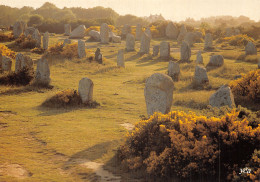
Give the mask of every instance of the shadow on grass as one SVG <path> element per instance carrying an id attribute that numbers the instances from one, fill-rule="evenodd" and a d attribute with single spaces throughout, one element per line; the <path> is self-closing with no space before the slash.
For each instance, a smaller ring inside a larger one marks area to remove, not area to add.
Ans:
<path id="1" fill-rule="evenodd" d="M 124 62 L 133 61 L 141 57 L 142 56 L 138 53 L 134 55 L 133 55 L 130 57 L 124 60 L 126 61 Z"/>
<path id="2" fill-rule="evenodd" d="M 11 89 L 1 92 L 0 91 L 0 96 L 3 95 L 16 95 L 24 93 L 33 92 L 43 93 L 47 91 L 48 90 L 54 89 L 53 88 L 53 86 L 44 87 L 40 87 L 32 85 L 27 85 L 29 86 L 20 87 L 22 88 Z"/>
<path id="3" fill-rule="evenodd" d="M 104 56 L 104 57 L 108 59 L 109 59 L 113 58 L 117 56 L 117 53 L 115 53 L 110 55 Z"/>

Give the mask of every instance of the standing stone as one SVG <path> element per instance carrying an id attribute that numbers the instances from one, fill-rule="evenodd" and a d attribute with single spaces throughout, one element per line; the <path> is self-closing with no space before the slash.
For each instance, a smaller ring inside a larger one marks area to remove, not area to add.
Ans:
<path id="1" fill-rule="evenodd" d="M 196 64 L 203 64 L 203 58 L 201 54 L 201 51 L 198 51 L 196 59 Z"/>
<path id="2" fill-rule="evenodd" d="M 109 28 L 107 24 L 105 23 L 104 22 L 101 26 L 100 30 L 100 34 L 101 42 L 102 44 L 106 44 L 109 43 Z"/>
<path id="3" fill-rule="evenodd" d="M 187 34 L 187 30 L 185 25 L 183 24 L 181 27 L 180 32 L 178 36 L 177 40 L 179 44 L 183 42 L 181 41 L 183 41 L 186 34 Z"/>
<path id="4" fill-rule="evenodd" d="M 63 43 L 63 47 L 65 47 L 66 44 L 71 44 L 72 43 L 70 39 L 65 39 Z"/>
<path id="5" fill-rule="evenodd" d="M 15 38 L 17 38 L 23 33 L 24 29 L 22 28 L 24 28 L 22 23 L 20 21 L 16 22 L 13 26 L 13 34 Z"/>
<path id="6" fill-rule="evenodd" d="M 235 106 L 234 97 L 229 86 L 227 85 L 222 85 L 215 93 L 210 96 L 209 103 L 211 106 L 216 107 L 229 106 L 231 108 Z"/>
<path id="7" fill-rule="evenodd" d="M 166 28 L 166 36 L 171 39 L 177 39 L 178 35 L 178 30 L 175 24 L 172 23 L 174 22 L 169 22 Z"/>
<path id="8" fill-rule="evenodd" d="M 68 36 L 70 35 L 71 31 L 71 25 L 69 24 L 65 24 L 64 27 L 65 31 L 65 35 Z"/>
<path id="9" fill-rule="evenodd" d="M 233 32 L 232 28 L 226 28 L 225 33 L 225 37 L 229 37 L 233 36 Z"/>
<path id="10" fill-rule="evenodd" d="M 224 59 L 222 55 L 215 55 L 211 56 L 210 60 L 206 67 L 221 67 L 224 63 Z"/>
<path id="11" fill-rule="evenodd" d="M 49 67 L 48 62 L 45 58 L 40 58 L 42 59 L 39 59 L 37 63 L 37 67 L 35 81 L 38 84 L 45 85 L 49 85 L 50 81 L 51 81 L 50 76 L 50 71 Z"/>
<path id="12" fill-rule="evenodd" d="M 117 60 L 117 66 L 120 67 L 125 67 L 124 56 L 124 50 L 122 49 L 118 51 Z"/>
<path id="13" fill-rule="evenodd" d="M 171 43 L 167 42 L 164 41 L 160 43 L 160 58 L 167 59 L 170 57 L 170 44 Z"/>
<path id="14" fill-rule="evenodd" d="M 93 84 L 92 80 L 86 77 L 84 78 L 83 78 L 79 81 L 78 92 L 82 101 L 83 104 L 86 104 L 92 101 L 93 99 L 93 88 L 94 84 Z"/>
<path id="15" fill-rule="evenodd" d="M 140 52 L 141 53 L 149 54 L 150 50 L 150 40 L 151 40 L 149 36 L 144 32 L 141 39 Z"/>
<path id="16" fill-rule="evenodd" d="M 85 25 L 80 25 L 72 31 L 69 35 L 69 38 L 76 39 L 83 39 L 85 35 L 85 31 L 86 29 Z"/>
<path id="17" fill-rule="evenodd" d="M 125 39 L 127 35 L 127 34 L 131 34 L 132 30 L 131 31 L 131 26 L 127 24 L 125 24 L 122 30 L 122 38 Z"/>
<path id="18" fill-rule="evenodd" d="M 92 40 L 97 41 L 101 41 L 100 34 L 98 31 L 92 30 L 90 31 L 88 32 L 90 33 L 88 33 Z"/>
<path id="19" fill-rule="evenodd" d="M 180 68 L 179 64 L 172 61 L 170 61 L 168 65 L 168 75 L 171 77 L 173 81 L 177 81 L 179 80 L 180 72 Z"/>
<path id="20" fill-rule="evenodd" d="M 12 62 L 11 58 L 4 56 L 2 56 L 2 71 L 6 71 L 10 72 L 11 70 L 12 64 Z"/>
<path id="21" fill-rule="evenodd" d="M 35 31 L 35 28 L 31 27 L 29 27 L 25 29 L 24 34 L 27 38 L 30 34 L 32 36 Z"/>
<path id="22" fill-rule="evenodd" d="M 154 45 L 153 48 L 153 56 L 158 56 L 160 48 L 160 45 Z"/>
<path id="23" fill-rule="evenodd" d="M 78 56 L 79 58 L 83 58 L 86 57 L 85 44 L 85 42 L 81 40 L 78 40 Z"/>
<path id="24" fill-rule="evenodd" d="M 136 40 L 140 40 L 139 41 L 141 40 L 142 32 L 142 26 L 139 24 L 137 24 L 136 29 Z"/>
<path id="25" fill-rule="evenodd" d="M 126 50 L 129 51 L 134 51 L 135 49 L 135 39 L 133 35 L 131 34 L 127 34 L 126 39 Z"/>
<path id="26" fill-rule="evenodd" d="M 202 40 L 203 36 L 201 32 L 197 31 L 195 31 L 194 33 L 193 31 L 194 38 L 194 42 L 199 43 L 197 42 L 202 42 Z"/>
<path id="27" fill-rule="evenodd" d="M 204 67 L 200 66 L 197 65 L 195 69 L 194 78 L 194 80 L 193 81 L 195 86 L 202 86 L 208 83 L 209 82 L 206 69 Z"/>
<path id="28" fill-rule="evenodd" d="M 39 29 L 35 29 L 35 30 L 32 36 L 33 39 L 36 40 L 36 47 L 40 48 L 41 46 L 41 35 L 39 31 L 37 30 Z"/>
<path id="29" fill-rule="evenodd" d="M 151 40 L 152 38 L 152 34 L 150 28 L 151 27 L 147 27 L 145 30 L 145 32 L 148 36 Z M 142 37 L 141 38 L 142 40 Z"/>
<path id="30" fill-rule="evenodd" d="M 43 49 L 46 50 L 48 49 L 49 43 L 49 33 L 47 32 L 45 32 L 43 36 Z"/>
<path id="31" fill-rule="evenodd" d="M 185 34 L 184 39 L 185 42 L 188 43 L 188 44 L 191 48 L 195 42 L 195 34 L 193 32 L 189 32 Z"/>
<path id="32" fill-rule="evenodd" d="M 30 69 L 29 70 L 33 69 L 33 63 L 32 59 L 28 56 L 23 55 L 22 53 L 18 53 L 16 56 L 15 69 L 15 73 L 17 73 L 26 68 L 26 69 Z"/>
<path id="33" fill-rule="evenodd" d="M 191 50 L 189 44 L 184 41 L 183 40 L 181 47 L 181 61 L 188 62 L 190 61 L 191 54 Z"/>
<path id="34" fill-rule="evenodd" d="M 149 116 L 153 115 L 154 112 L 160 112 L 164 114 L 170 112 L 171 107 L 173 98 L 173 94 L 174 84 L 171 78 L 167 75 L 159 73 L 155 73 L 149 77 L 146 81 L 144 92 L 145 99 L 146 103 L 148 117 Z"/>
<path id="35" fill-rule="evenodd" d="M 205 36 L 204 49 L 204 50 L 208 50 L 213 48 L 213 39 L 211 33 L 207 33 Z"/>
<path id="36" fill-rule="evenodd" d="M 254 43 L 250 41 L 251 42 L 248 42 L 245 48 L 245 54 L 248 55 L 257 55 L 257 51 L 256 47 Z"/>
<path id="37" fill-rule="evenodd" d="M 97 48 L 95 52 L 95 60 L 100 64 L 102 64 L 103 63 L 102 56 L 100 49 L 101 48 Z"/>

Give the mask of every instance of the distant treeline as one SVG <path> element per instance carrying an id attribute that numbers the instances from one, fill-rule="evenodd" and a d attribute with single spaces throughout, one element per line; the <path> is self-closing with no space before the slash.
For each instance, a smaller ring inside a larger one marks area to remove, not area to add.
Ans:
<path id="1" fill-rule="evenodd" d="M 17 20 L 21 20 L 27 22 L 29 26 L 33 26 L 39 28 L 39 30 L 43 32 L 47 30 L 54 33 L 64 33 L 64 24 L 69 23 L 71 24 L 73 28 L 81 24 L 83 24 L 87 27 L 100 25 L 102 23 L 106 23 L 119 26 L 126 24 L 135 25 L 139 23 L 145 26 L 149 24 L 145 19 L 135 16 L 131 15 L 127 15 L 121 16 L 112 9 L 111 8 L 97 7 L 85 9 L 83 8 L 64 8 L 62 9 L 58 8 L 52 3 L 47 2 L 37 9 L 31 8 L 33 7 L 13 8 L 8 6 L 0 5 L 0 26 L 4 26 L 7 27 L 14 24 Z"/>

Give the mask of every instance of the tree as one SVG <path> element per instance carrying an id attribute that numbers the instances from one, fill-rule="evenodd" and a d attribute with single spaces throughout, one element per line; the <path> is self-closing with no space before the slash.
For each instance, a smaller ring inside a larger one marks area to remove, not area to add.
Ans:
<path id="1" fill-rule="evenodd" d="M 42 24 L 43 20 L 43 17 L 40 15 L 35 14 L 31 16 L 30 17 L 28 22 L 28 26 L 36 26 Z"/>

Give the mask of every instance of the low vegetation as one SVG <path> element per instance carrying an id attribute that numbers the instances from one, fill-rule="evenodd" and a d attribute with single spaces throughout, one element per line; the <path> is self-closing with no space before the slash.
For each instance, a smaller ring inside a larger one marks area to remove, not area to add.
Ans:
<path id="1" fill-rule="evenodd" d="M 32 35 L 28 35 L 26 38 L 26 36 L 22 34 L 20 37 L 15 40 L 15 46 L 16 44 L 19 48 L 26 49 L 32 49 L 36 47 L 37 43 L 37 41 L 30 36 Z"/>
<path id="2" fill-rule="evenodd" d="M 167 179 L 174 177 L 181 179 L 187 179 L 200 180 L 202 175 L 204 180 L 212 180 L 219 177 L 223 180 L 231 179 L 240 172 L 238 168 L 243 168 L 250 161 L 251 157 L 255 159 L 254 151 L 260 150 L 260 126 L 253 128 L 249 125 L 248 119 L 241 119 L 238 112 L 233 111 L 220 118 L 212 117 L 208 118 L 204 116 L 199 116 L 193 113 L 188 114 L 178 111 L 173 111 L 167 114 L 156 113 L 147 120 L 143 120 L 136 124 L 135 129 L 127 135 L 126 143 L 121 146 L 118 152 L 118 156 L 124 167 L 131 171 L 143 170 L 144 174 L 150 177 L 157 177 Z M 252 171 L 250 176 L 248 176 L 251 180 L 258 177 L 260 171 L 256 167 L 257 171 Z M 259 161 L 253 160 L 259 166 Z"/>
<path id="3" fill-rule="evenodd" d="M 0 54 L 2 54 L 2 56 L 6 56 L 14 59 L 16 55 L 16 53 L 8 48 L 7 46 L 0 44 Z"/>
<path id="4" fill-rule="evenodd" d="M 7 74 L 0 77 L 0 85 L 4 85 L 19 86 L 24 86 L 30 84 L 34 77 L 34 73 L 30 70 L 25 68 L 26 69 L 23 69 L 17 73 L 13 72 Z"/>

